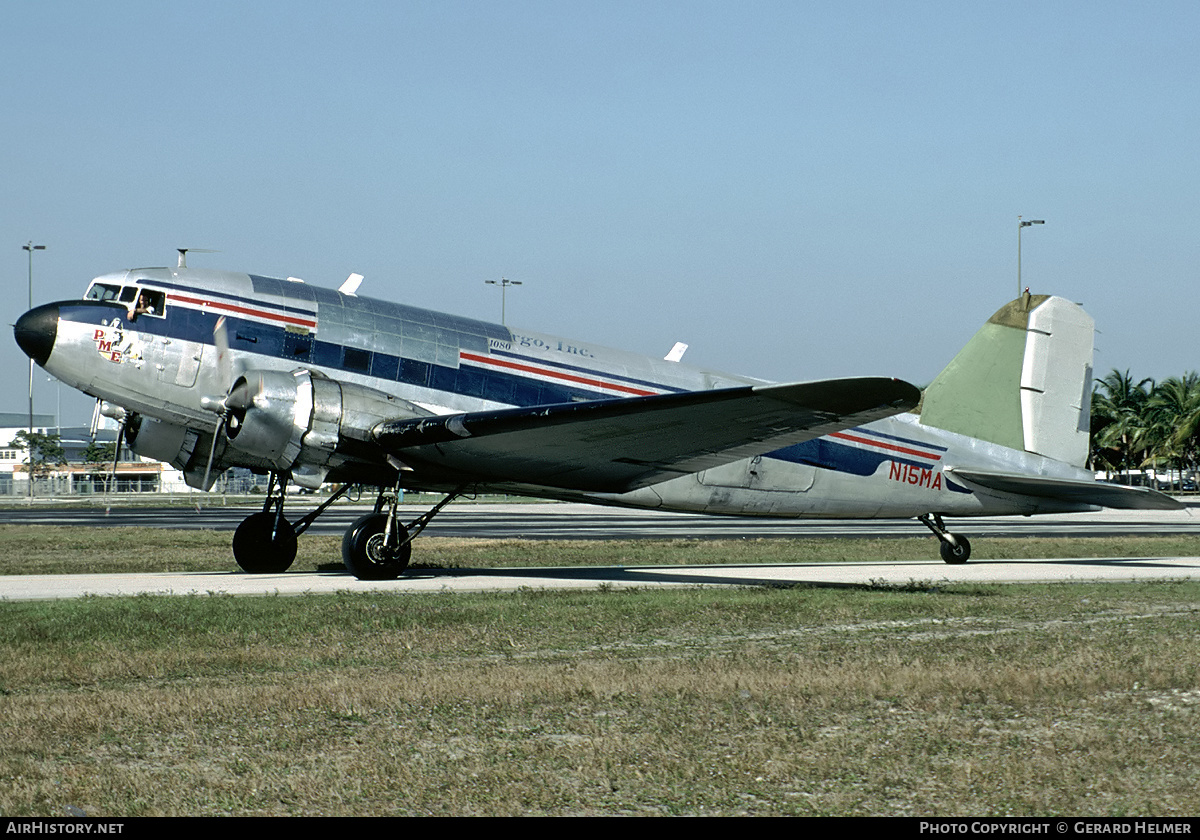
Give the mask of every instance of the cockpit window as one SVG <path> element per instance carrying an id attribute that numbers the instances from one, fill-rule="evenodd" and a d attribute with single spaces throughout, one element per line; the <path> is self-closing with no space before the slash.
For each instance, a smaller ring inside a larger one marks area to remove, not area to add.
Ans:
<path id="1" fill-rule="evenodd" d="M 166 296 L 164 292 L 132 285 L 123 285 L 97 282 L 93 282 L 85 294 L 85 300 L 105 301 L 123 304 L 129 311 L 129 316 L 133 321 L 140 315 L 164 316 Z"/>
<path id="2" fill-rule="evenodd" d="M 92 284 L 85 295 L 86 300 L 111 301 L 131 304 L 135 301 L 138 291 L 137 287 L 96 282 Z"/>
<path id="3" fill-rule="evenodd" d="M 85 300 L 112 301 L 116 301 L 119 297 L 122 290 L 121 286 L 113 284 L 94 282 L 90 287 L 85 295 Z"/>
<path id="4" fill-rule="evenodd" d="M 142 315 L 161 317 L 165 314 L 165 293 L 144 288 L 137 291 L 136 303 L 130 317 L 134 319 Z M 132 287 L 123 290 L 121 301 L 125 301 L 124 291 L 133 291 Z"/>

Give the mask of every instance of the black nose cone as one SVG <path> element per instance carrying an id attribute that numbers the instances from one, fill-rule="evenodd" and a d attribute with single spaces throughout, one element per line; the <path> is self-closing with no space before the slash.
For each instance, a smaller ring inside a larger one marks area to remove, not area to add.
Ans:
<path id="1" fill-rule="evenodd" d="M 59 317 L 59 308 L 57 304 L 47 304 L 35 308 L 21 315 L 14 326 L 14 332 L 17 343 L 24 352 L 40 366 L 44 366 L 52 350 L 56 340 Z"/>

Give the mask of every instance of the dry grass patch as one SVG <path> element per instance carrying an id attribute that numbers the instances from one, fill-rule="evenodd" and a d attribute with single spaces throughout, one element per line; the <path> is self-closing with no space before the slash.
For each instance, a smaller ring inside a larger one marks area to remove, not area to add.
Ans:
<path id="1" fill-rule="evenodd" d="M 1200 585 L 1183 583 L 843 591 L 807 589 L 404 596 L 347 594 L 298 598 L 150 597 L 0 605 L 0 813 L 57 815 L 72 805 L 92 815 L 250 814 L 1191 814 L 1200 810 L 1195 756 L 1200 748 L 1200 671 L 1196 661 Z"/>

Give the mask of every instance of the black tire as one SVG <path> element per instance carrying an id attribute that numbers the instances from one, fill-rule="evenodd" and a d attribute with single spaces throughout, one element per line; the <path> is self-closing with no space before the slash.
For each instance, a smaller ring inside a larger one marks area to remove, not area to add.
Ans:
<path id="1" fill-rule="evenodd" d="M 343 562 L 348 571 L 361 580 L 389 580 L 397 578 L 407 568 L 411 554 L 411 544 L 407 543 L 391 554 L 384 548 L 385 532 L 388 516 L 384 513 L 372 513 L 359 518 L 345 533 L 342 543 Z M 407 538 L 407 530 L 403 524 L 396 523 L 400 539 Z"/>
<path id="2" fill-rule="evenodd" d="M 956 545 L 946 542 L 940 542 L 940 551 L 941 557 L 945 563 L 954 565 L 966 563 L 970 557 L 971 549 L 969 540 L 961 535 L 954 534 L 950 535 L 955 541 Z"/>
<path id="3" fill-rule="evenodd" d="M 285 571 L 293 564 L 297 551 L 297 539 L 293 526 L 285 519 L 281 519 L 273 541 L 270 534 L 275 527 L 276 514 L 267 512 L 259 512 L 248 517 L 237 527 L 233 540 L 233 552 L 238 565 L 246 572 L 251 574 L 280 573 Z"/>

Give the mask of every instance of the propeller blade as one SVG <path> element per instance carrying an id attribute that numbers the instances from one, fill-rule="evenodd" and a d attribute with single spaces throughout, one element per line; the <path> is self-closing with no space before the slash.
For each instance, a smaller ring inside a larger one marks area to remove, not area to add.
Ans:
<path id="1" fill-rule="evenodd" d="M 90 425 L 90 436 L 93 443 L 95 442 L 95 439 L 99 425 L 101 413 L 101 408 L 103 400 L 98 398 L 95 404 Z"/>
<path id="2" fill-rule="evenodd" d="M 217 320 L 213 332 L 220 386 L 225 390 L 223 397 L 202 397 L 201 402 L 203 407 L 216 413 L 218 418 L 214 428 L 212 441 L 208 455 L 201 488 L 207 490 L 215 455 L 215 450 L 229 415 L 229 405 L 234 385 L 234 375 L 225 316 L 221 315 Z"/>
<path id="3" fill-rule="evenodd" d="M 225 416 L 221 416 L 218 421 L 214 429 L 213 438 L 208 457 L 204 477 L 201 488 L 207 490 L 209 486 L 209 480 L 214 459 L 215 451 L 221 432 L 226 420 Z"/>
<path id="4" fill-rule="evenodd" d="M 214 427 L 212 443 L 208 454 L 202 487 L 207 490 L 215 457 L 215 452 L 222 433 L 226 432 L 229 437 L 234 437 L 248 409 L 253 405 L 253 400 L 265 389 L 261 374 L 253 384 L 236 370 L 230 350 L 225 316 L 219 316 L 213 330 L 220 384 L 226 390 L 222 397 L 203 396 L 200 401 L 202 407 L 217 414 L 218 420 Z"/>
<path id="5" fill-rule="evenodd" d="M 105 516 L 109 515 L 111 506 L 111 493 L 115 490 L 116 476 L 123 436 L 125 429 L 125 419 L 123 418 L 119 421 L 114 446 L 114 457 L 108 483 L 106 489 L 106 499 Z"/>
<path id="6" fill-rule="evenodd" d="M 227 391 L 232 386 L 234 378 L 233 374 L 232 359 L 230 352 L 225 316 L 221 315 L 217 320 L 214 330 L 214 342 L 217 353 L 217 362 L 221 387 Z"/>

